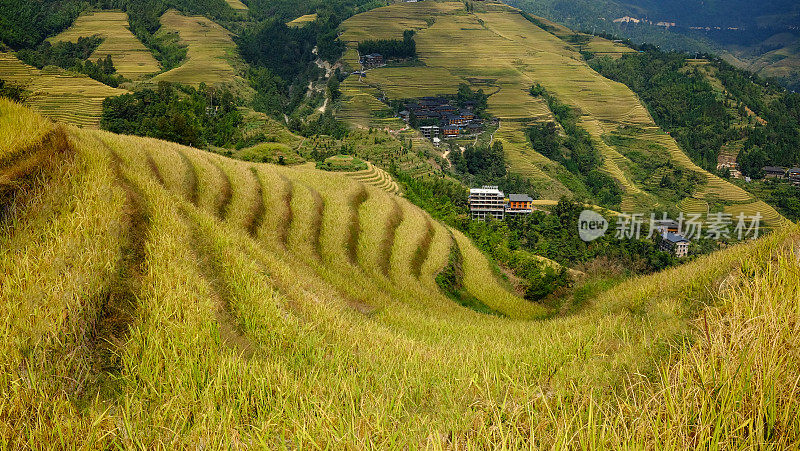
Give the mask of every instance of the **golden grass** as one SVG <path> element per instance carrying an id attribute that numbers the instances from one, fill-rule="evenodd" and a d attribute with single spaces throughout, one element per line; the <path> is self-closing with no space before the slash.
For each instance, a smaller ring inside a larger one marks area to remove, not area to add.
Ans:
<path id="1" fill-rule="evenodd" d="M 120 11 L 93 11 L 80 16 L 69 29 L 48 40 L 52 42 L 68 41 L 77 42 L 78 38 L 97 35 L 103 38 L 102 42 L 91 56 L 91 61 L 111 55 L 118 74 L 133 80 L 143 79 L 160 71 L 160 66 L 151 53 L 130 31 L 127 13 Z"/>
<path id="2" fill-rule="evenodd" d="M 161 141 L 70 129 L 77 153 L 15 209 L 0 233 L 0 442 L 10 449 L 45 444 L 67 448 L 245 447 L 486 449 L 501 448 L 794 448 L 800 440 L 797 411 L 798 347 L 795 315 L 798 308 L 797 229 L 793 226 L 755 242 L 736 246 L 662 273 L 627 281 L 587 301 L 579 313 L 540 318 L 547 311 L 504 290 L 487 260 L 462 234 L 454 233 L 463 257 L 465 288 L 484 303 L 513 317 L 480 314 L 457 304 L 437 291 L 433 277 L 448 261 L 451 233 L 434 221 L 428 254 L 417 277 L 412 264 L 432 219 L 406 201 L 337 173 L 234 161 Z M 135 293 L 135 315 L 118 325 L 126 338 L 106 344 L 91 331 L 116 317 L 102 307 L 123 263 L 132 209 L 148 218 Z M 359 219 L 357 261 L 347 257 L 353 214 Z M 261 197 L 264 219 L 254 232 L 248 225 Z M 388 243 L 390 218 L 397 209 L 403 212 Z M 352 200 L 362 188 L 369 194 L 362 204 Z M 280 238 L 282 226 L 289 229 L 286 247 Z M 387 254 L 391 271 L 383 272 Z M 133 192 L 142 202 L 130 203 Z"/>
<path id="3" fill-rule="evenodd" d="M 0 134 L 0 161 L 12 158 L 20 151 L 40 141 L 43 136 L 53 128 L 53 124 L 42 116 L 17 103 L 0 97 L 0 109 L 3 113 L 0 117 L 0 129 L 7 132 Z"/>
<path id="4" fill-rule="evenodd" d="M 228 5 L 233 9 L 239 11 L 247 11 L 248 7 L 240 0 L 225 0 Z"/>

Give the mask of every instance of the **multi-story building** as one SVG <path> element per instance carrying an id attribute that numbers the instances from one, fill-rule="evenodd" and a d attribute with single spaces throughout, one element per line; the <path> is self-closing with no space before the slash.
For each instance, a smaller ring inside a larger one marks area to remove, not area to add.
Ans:
<path id="1" fill-rule="evenodd" d="M 484 186 L 481 188 L 470 189 L 469 204 L 472 219 L 479 220 L 484 220 L 488 217 L 503 220 L 505 212 L 505 197 L 503 192 L 499 190 L 497 186 Z"/>
<path id="2" fill-rule="evenodd" d="M 679 258 L 686 257 L 688 254 L 689 245 L 690 241 L 683 236 L 668 232 L 663 235 L 661 242 L 660 249 L 663 251 L 672 253 Z"/>
<path id="3" fill-rule="evenodd" d="M 421 126 L 420 129 L 421 132 L 425 138 L 432 140 L 435 138 L 439 138 L 440 134 L 440 128 L 437 126 Z"/>
<path id="4" fill-rule="evenodd" d="M 506 214 L 510 215 L 527 214 L 531 214 L 533 207 L 533 199 L 529 196 L 525 194 L 510 194 L 506 209 Z"/>

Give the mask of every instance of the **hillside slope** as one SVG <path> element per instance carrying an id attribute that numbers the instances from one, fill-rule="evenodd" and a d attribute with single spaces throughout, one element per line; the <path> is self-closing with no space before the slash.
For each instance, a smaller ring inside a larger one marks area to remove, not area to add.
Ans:
<path id="1" fill-rule="evenodd" d="M 349 79 L 344 83 L 349 89 L 376 90 L 392 99 L 454 93 L 459 83 L 468 83 L 475 89 L 483 89 L 490 94 L 488 112 L 502 121 L 494 138 L 503 142 L 512 171 L 525 176 L 535 183 L 543 197 L 554 200 L 571 191 L 572 179 L 562 165 L 533 150 L 524 132 L 532 122 L 553 119 L 545 99 L 531 97 L 527 92 L 534 83 L 539 83 L 562 102 L 575 108 L 580 114 L 580 126 L 589 133 L 604 159 L 602 169 L 615 179 L 624 192 L 622 210 L 628 212 L 667 209 L 682 200 L 665 197 L 653 186 L 654 171 L 643 166 L 642 159 L 669 161 L 671 166 L 699 174 L 702 185 L 692 196 L 710 208 L 714 205 L 732 213 L 761 209 L 761 214 L 774 224 L 782 219 L 774 209 L 761 203 L 750 194 L 695 165 L 681 150 L 673 139 L 658 128 L 641 102 L 625 85 L 606 79 L 590 68 L 581 56 L 579 45 L 571 45 L 563 38 L 568 30 L 549 25 L 543 20 L 536 19 L 546 30 L 528 20 L 516 10 L 503 4 L 476 3 L 473 12 L 465 12 L 463 3 L 449 2 L 398 3 L 361 14 L 344 21 L 342 38 L 353 51 L 344 58 L 350 65 L 357 43 L 368 38 L 397 39 L 405 28 L 414 30 L 421 65 L 413 67 L 383 67 L 371 70 L 364 80 Z M 428 80 L 438 80 L 432 90 Z"/>
<path id="2" fill-rule="evenodd" d="M 799 374 L 795 323 L 781 320 L 798 308 L 797 229 L 786 229 L 751 244 L 737 246 L 662 274 L 630 281 L 588 303 L 578 315 L 546 317 L 546 309 L 513 296 L 496 280 L 487 260 L 461 235 L 448 230 L 403 199 L 344 176 L 310 169 L 246 163 L 165 142 L 53 125 L 19 106 L 0 100 L 0 199 L 3 208 L 0 238 L 0 444 L 13 448 L 39 443 L 94 447 L 410 447 L 542 446 L 631 444 L 683 447 L 737 440 L 740 445 L 797 443 L 799 400 L 790 389 Z M 448 264 L 451 249 L 457 252 L 463 288 L 497 314 L 479 314 L 440 294 L 433 277 Z M 705 335 L 696 332 L 691 323 L 705 303 L 721 305 L 709 311 Z M 14 126 L 32 131 L 21 141 Z M 672 348 L 687 338 L 696 346 Z M 698 388 L 710 382 L 716 394 Z M 724 340 L 735 331 L 743 340 Z M 698 375 L 683 368 L 694 364 Z"/>

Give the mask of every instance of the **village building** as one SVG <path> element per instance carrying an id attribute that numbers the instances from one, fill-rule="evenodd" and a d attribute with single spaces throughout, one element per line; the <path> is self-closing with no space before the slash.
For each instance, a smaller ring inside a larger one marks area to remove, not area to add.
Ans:
<path id="1" fill-rule="evenodd" d="M 380 66 L 384 64 L 384 59 L 382 55 L 377 53 L 374 53 L 362 56 L 360 63 L 361 63 L 362 67 L 367 68 L 371 68 Z"/>
<path id="2" fill-rule="evenodd" d="M 412 123 L 412 119 L 426 127 L 438 125 L 438 134 L 432 133 L 433 129 L 429 128 L 422 132 L 426 138 L 431 139 L 438 137 L 442 139 L 455 138 L 462 136 L 475 136 L 483 131 L 483 121 L 477 117 L 473 110 L 476 102 L 465 102 L 464 108 L 460 109 L 452 104 L 452 100 L 442 97 L 423 97 L 410 102 L 406 103 L 403 110 L 399 112 L 398 116 L 408 123 Z"/>
<path id="3" fill-rule="evenodd" d="M 447 126 L 442 129 L 442 134 L 444 138 L 449 138 L 458 137 L 460 134 L 460 129 L 456 126 Z"/>
<path id="4" fill-rule="evenodd" d="M 674 233 L 666 233 L 662 238 L 660 245 L 660 249 L 665 252 L 673 253 L 678 258 L 686 257 L 688 254 L 689 244 L 689 240 L 682 236 Z"/>
<path id="5" fill-rule="evenodd" d="M 795 168 L 789 169 L 787 172 L 787 176 L 790 181 L 794 184 L 796 185 L 800 185 L 800 168 Z"/>
<path id="6" fill-rule="evenodd" d="M 505 197 L 503 192 L 499 190 L 497 186 L 484 186 L 481 188 L 470 189 L 469 204 L 472 220 L 484 220 L 488 218 L 500 219 L 504 219 L 505 211 Z"/>
<path id="7" fill-rule="evenodd" d="M 510 215 L 529 214 L 533 212 L 533 199 L 529 196 L 525 194 L 510 194 L 506 207 L 506 214 Z"/>
<path id="8" fill-rule="evenodd" d="M 662 237 L 668 233 L 678 234 L 680 231 L 680 225 L 677 221 L 669 219 L 664 219 L 660 220 L 655 220 L 655 229 Z"/>
<path id="9" fill-rule="evenodd" d="M 425 138 L 432 140 L 440 137 L 440 128 L 437 126 L 421 126 L 420 129 L 421 132 Z"/>
<path id="10" fill-rule="evenodd" d="M 774 166 L 769 166 L 762 168 L 763 172 L 764 170 L 765 178 L 786 178 L 786 174 L 787 172 L 786 168 Z"/>

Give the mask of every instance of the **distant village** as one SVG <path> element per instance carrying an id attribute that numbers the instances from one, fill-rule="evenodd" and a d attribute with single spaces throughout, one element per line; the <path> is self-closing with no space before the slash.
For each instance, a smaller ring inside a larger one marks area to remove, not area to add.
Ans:
<path id="1" fill-rule="evenodd" d="M 437 144 L 443 139 L 478 136 L 484 129 L 484 120 L 478 117 L 475 112 L 476 103 L 471 101 L 464 102 L 462 108 L 452 104 L 452 100 L 442 97 L 424 97 L 405 104 L 404 110 L 400 111 L 399 116 L 412 127 L 418 127 L 423 136 Z"/>
<path id="2" fill-rule="evenodd" d="M 800 185 L 800 168 L 797 167 L 789 169 L 783 167 L 773 166 L 767 166 L 762 169 L 766 178 L 782 180 L 786 180 L 790 182 L 795 185 Z"/>

